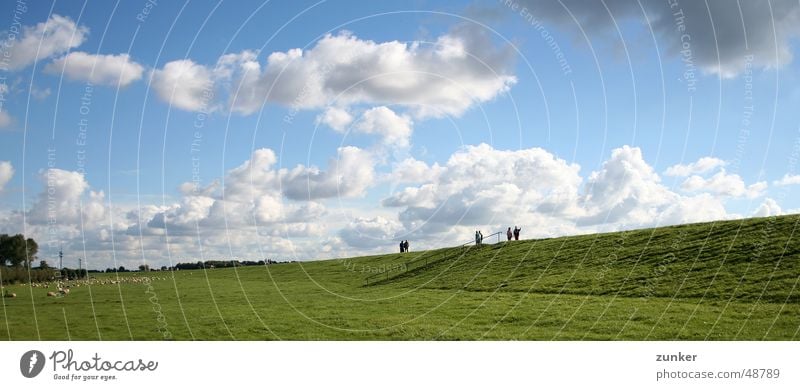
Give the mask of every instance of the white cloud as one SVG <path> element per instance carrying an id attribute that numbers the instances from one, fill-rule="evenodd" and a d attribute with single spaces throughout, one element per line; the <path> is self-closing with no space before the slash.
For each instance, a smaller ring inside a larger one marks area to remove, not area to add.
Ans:
<path id="1" fill-rule="evenodd" d="M 388 177 L 389 181 L 398 184 L 410 183 L 414 184 L 432 181 L 442 172 L 442 167 L 435 163 L 431 166 L 422 161 L 417 160 L 409 157 L 393 165 L 391 173 Z"/>
<path id="2" fill-rule="evenodd" d="M 14 174 L 14 169 L 12 165 L 9 161 L 0 161 L 0 192 L 2 192 L 6 184 L 10 181 Z"/>
<path id="3" fill-rule="evenodd" d="M 780 179 L 773 182 L 773 185 L 779 186 L 783 186 L 796 185 L 800 184 L 800 175 L 791 175 L 787 173 Z"/>
<path id="4" fill-rule="evenodd" d="M 401 207 L 398 217 L 407 233 L 418 238 L 460 232 L 460 238 L 469 238 L 469 230 L 505 228 L 509 225 L 524 225 L 527 236 L 547 237 L 557 235 L 605 231 L 730 218 L 720 197 L 709 194 L 685 196 L 673 192 L 661 184 L 659 176 L 645 160 L 639 148 L 624 146 L 613 150 L 611 156 L 599 170 L 590 173 L 584 181 L 576 164 L 569 164 L 538 148 L 514 151 L 497 150 L 487 145 L 469 146 L 454 154 L 444 166 L 429 167 L 424 163 L 412 159 L 396 165 L 389 179 L 401 182 L 422 182 L 405 188 L 382 200 L 385 207 Z"/>
<path id="5" fill-rule="evenodd" d="M 584 215 L 575 219 L 577 225 L 593 230 L 606 231 L 723 219 L 729 217 L 720 199 L 706 194 L 691 196 L 684 196 L 674 193 L 661 184 L 661 179 L 646 161 L 640 149 L 635 147 L 623 146 L 612 151 L 611 158 L 605 162 L 600 170 L 590 174 L 584 192 L 581 196 Z"/>
<path id="6" fill-rule="evenodd" d="M 338 132 L 344 132 L 346 129 L 352 122 L 354 118 L 346 109 L 335 107 L 329 107 L 316 118 L 317 124 L 323 124 Z"/>
<path id="7" fill-rule="evenodd" d="M 668 176 L 684 177 L 696 174 L 701 174 L 709 172 L 726 165 L 726 162 L 720 159 L 712 157 L 703 157 L 695 162 L 687 164 L 677 164 L 670 167 L 663 173 Z"/>
<path id="8" fill-rule="evenodd" d="M 290 170 L 281 170 L 280 178 L 283 192 L 286 196 L 292 199 L 314 199 L 336 197 L 351 197 L 364 195 L 366 189 L 374 183 L 375 176 L 373 159 L 370 153 L 353 146 L 346 146 L 338 149 L 337 158 L 330 160 L 327 172 L 314 167 L 307 167 L 300 165 Z"/>
<path id="9" fill-rule="evenodd" d="M 404 115 L 398 115 L 390 109 L 384 106 L 371 108 L 364 113 L 354 126 L 355 132 L 367 134 L 375 134 L 380 136 L 384 144 L 396 148 L 404 148 L 409 146 L 413 123 L 411 119 Z"/>
<path id="10" fill-rule="evenodd" d="M 406 146 L 411 132 L 412 116 L 419 118 L 459 115 L 474 105 L 489 101 L 508 90 L 516 81 L 512 68 L 514 55 L 510 47 L 496 47 L 487 32 L 472 26 L 461 25 L 431 43 L 417 41 L 406 43 L 396 41 L 378 42 L 360 39 L 347 32 L 325 36 L 308 50 L 296 49 L 270 54 L 263 65 L 257 62 L 258 52 L 248 50 L 221 56 L 213 67 L 199 64 L 189 59 L 172 61 L 152 72 L 152 84 L 158 97 L 179 109 L 191 111 L 214 111 L 225 105 L 233 111 L 246 115 L 256 112 L 267 102 L 289 106 L 293 111 L 325 109 L 316 122 L 341 132 L 354 121 L 350 108 L 357 105 L 377 106 L 366 111 L 356 131 L 379 134 L 385 142 Z M 385 105 L 395 105 L 408 112 L 399 115 Z"/>
<path id="11" fill-rule="evenodd" d="M 770 198 L 766 198 L 763 202 L 753 213 L 753 217 L 764 217 L 780 215 L 782 214 L 781 208 L 776 201 Z"/>
<path id="12" fill-rule="evenodd" d="M 626 217 L 634 223 L 640 223 L 652 219 L 658 207 L 669 203 L 675 197 L 660 183 L 660 179 L 651 166 L 646 163 L 639 148 L 626 146 L 614 149 L 610 159 L 604 163 L 601 170 L 590 174 L 587 182 L 584 204 L 590 215 L 580 224 L 593 224 L 615 222 L 619 221 Z"/>
<path id="13" fill-rule="evenodd" d="M 299 165 L 292 169 L 278 169 L 274 166 L 277 161 L 275 153 L 269 149 L 258 149 L 241 165 L 228 171 L 224 179 L 224 187 L 219 187 L 216 182 L 205 188 L 197 188 L 191 185 L 181 186 L 184 195 L 180 202 L 150 213 L 143 227 L 149 234 L 158 234 L 166 229 L 170 234 L 180 235 L 197 234 L 198 229 L 206 231 L 257 229 L 263 234 L 309 235 L 321 229 L 316 223 L 326 212 L 325 206 L 313 200 L 335 197 L 351 197 L 361 195 L 373 181 L 373 167 L 366 152 L 354 147 L 344 147 L 339 149 L 338 159 L 331 159 L 326 172 L 317 168 Z M 138 234 L 138 226 L 128 231 L 133 234 Z"/>
<path id="14" fill-rule="evenodd" d="M 379 216 L 371 218 L 363 218 L 357 217 L 344 228 L 339 231 L 339 237 L 348 245 L 355 248 L 368 248 L 387 247 L 390 245 L 394 245 L 396 240 L 399 241 L 399 234 L 403 229 L 402 225 L 396 221 Z"/>
<path id="15" fill-rule="evenodd" d="M 360 196 L 374 181 L 374 166 L 371 155 L 365 151 L 353 146 L 337 148 L 337 156 L 330 159 L 326 171 L 314 166 L 297 165 L 293 168 L 274 169 L 277 158 L 272 150 L 264 148 L 254 151 L 252 157 L 241 165 L 229 171 L 226 177 L 224 191 L 227 199 L 239 201 L 246 199 L 254 199 L 265 194 L 271 194 L 276 197 L 285 196 L 290 199 L 297 200 Z"/>
<path id="16" fill-rule="evenodd" d="M 80 226 L 91 228 L 103 223 L 106 216 L 106 208 L 104 204 L 104 195 L 102 191 L 97 192 L 89 191 L 89 198 L 83 202 L 83 198 L 89 189 L 89 185 L 81 173 L 74 171 L 70 171 L 54 168 L 41 172 L 40 179 L 45 187 L 28 212 L 28 221 L 33 224 L 45 225 L 55 223 L 76 228 Z"/>
<path id="17" fill-rule="evenodd" d="M 767 187 L 767 183 L 762 181 L 746 186 L 744 182 L 740 176 L 736 174 L 728 174 L 724 169 L 709 178 L 704 178 L 697 175 L 689 176 L 681 185 L 681 189 L 688 192 L 707 192 L 722 196 L 741 197 L 754 198 L 762 196 Z"/>
<path id="18" fill-rule="evenodd" d="M 489 224 L 495 221 L 521 220 L 535 213 L 550 215 L 568 215 L 574 211 L 578 188 L 582 180 L 578 174 L 579 167 L 556 158 L 542 149 L 537 148 L 515 151 L 497 150 L 485 144 L 470 146 L 452 155 L 445 165 L 437 169 L 440 173 L 427 177 L 430 181 L 417 186 L 407 187 L 382 201 L 385 207 L 404 207 L 398 216 L 408 231 L 421 230 L 431 232 L 440 232 L 448 230 L 454 225 L 464 225 Z M 411 161 L 399 166 L 403 171 L 413 167 L 412 172 L 420 168 L 418 163 Z M 411 174 L 410 181 L 425 177 Z"/>
<path id="19" fill-rule="evenodd" d="M 40 257 L 49 259 L 62 243 L 67 253 L 86 250 L 88 257 L 98 261 L 88 266 L 102 268 L 109 266 L 112 254 L 122 265 L 136 267 L 144 256 L 148 262 L 164 264 L 191 258 L 229 258 L 233 256 L 250 260 L 261 254 L 274 259 L 310 259 L 318 254 L 315 244 L 328 230 L 325 219 L 326 209 L 322 204 L 315 202 L 295 202 L 284 199 L 278 180 L 282 170 L 274 169 L 274 153 L 266 149 L 256 152 L 245 164 L 229 171 L 222 188 L 214 182 L 208 187 L 191 191 L 174 204 L 131 206 L 120 204 L 106 206 L 104 192 L 91 190 L 89 184 L 81 173 L 51 168 L 41 173 L 44 188 L 28 210 L 0 214 L 0 232 L 17 231 L 22 224 L 22 218 L 27 217 L 27 234 L 40 242 Z M 252 177 L 273 179 L 267 183 L 251 182 Z"/>
<path id="20" fill-rule="evenodd" d="M 523 237 L 546 237 L 735 218 L 725 208 L 726 191 L 702 191 L 698 194 L 681 195 L 666 188 L 638 148 L 625 146 L 613 150 L 610 157 L 597 170 L 581 176 L 579 165 L 569 163 L 540 148 L 502 151 L 481 143 L 455 152 L 444 164 L 430 164 L 409 157 L 394 166 L 380 181 L 406 185 L 383 200 L 381 207 L 366 200 L 348 200 L 335 212 L 329 212 L 325 200 L 339 196 L 355 198 L 366 193 L 376 181 L 372 154 L 358 148 L 342 147 L 323 169 L 301 165 L 291 168 L 277 168 L 277 156 L 271 149 L 256 149 L 246 161 L 206 187 L 181 186 L 183 194 L 178 200 L 167 204 L 145 204 L 141 206 L 107 205 L 102 191 L 92 189 L 80 173 L 56 169 L 41 172 L 45 187 L 27 211 L 0 216 L 0 231 L 14 230 L 21 225 L 23 216 L 27 216 L 30 235 L 41 242 L 62 241 L 70 251 L 81 250 L 85 236 L 90 258 L 107 259 L 113 253 L 126 267 L 145 256 L 153 264 L 204 258 L 289 259 L 364 254 L 377 249 L 391 251 L 400 239 L 409 239 L 414 248 L 431 248 L 452 245 L 469 240 L 477 228 L 488 234 L 515 225 L 523 227 Z M 767 198 L 753 215 L 774 215 L 783 213 L 775 201 Z M 0 163 L 0 180 L 6 170 Z"/>
<path id="21" fill-rule="evenodd" d="M 161 69 L 153 70 L 152 75 L 152 86 L 156 93 L 161 99 L 177 108 L 190 111 L 209 111 L 213 104 L 214 92 L 214 83 L 211 70 L 190 60 L 186 59 L 169 62 Z"/>
<path id="22" fill-rule="evenodd" d="M 327 35 L 309 50 L 295 49 L 270 54 L 260 75 L 242 85 L 251 92 L 238 97 L 234 102 L 234 109 L 243 113 L 251 113 L 259 109 L 264 100 L 272 101 L 302 109 L 321 108 L 333 100 L 342 105 L 363 103 L 371 105 L 396 104 L 411 107 L 420 116 L 459 115 L 474 104 L 491 100 L 515 83 L 516 79 L 511 73 L 512 52 L 507 47 L 495 48 L 486 32 L 473 27 L 460 26 L 454 30 L 440 37 L 432 45 L 421 42 L 404 43 L 393 41 L 379 43 L 360 39 L 346 32 L 335 35 Z"/>
<path id="23" fill-rule="evenodd" d="M 56 59 L 45 67 L 46 72 L 57 74 L 63 72 L 70 79 L 84 81 L 100 85 L 119 86 L 123 87 L 141 78 L 144 71 L 143 66 L 131 60 L 128 54 L 110 55 L 99 55 L 82 52 L 72 52 L 63 57 Z"/>
<path id="24" fill-rule="evenodd" d="M 256 61 L 257 51 L 245 50 L 239 53 L 231 53 L 221 56 L 213 68 L 196 63 L 190 59 L 177 60 L 168 62 L 160 69 L 152 70 L 152 84 L 158 97 L 164 101 L 182 110 L 210 112 L 218 109 L 221 105 L 219 97 L 226 90 L 232 94 L 230 98 L 246 98 L 247 89 L 232 90 L 231 80 L 236 77 L 243 79 L 260 72 L 260 66 Z"/>
<path id="25" fill-rule="evenodd" d="M 89 31 L 85 26 L 78 26 L 67 16 L 53 15 L 45 22 L 38 23 L 34 26 L 25 26 L 20 37 L 12 36 L 7 32 L 6 40 L 2 43 L 7 49 L 8 66 L 10 70 L 18 70 L 26 67 L 36 61 L 45 59 L 65 53 L 71 49 L 79 46 L 85 41 Z"/>
<path id="26" fill-rule="evenodd" d="M 720 200 L 709 194 L 700 194 L 692 197 L 678 197 L 661 212 L 656 219 L 660 226 L 720 220 L 736 217 L 727 213 L 724 206 Z"/>
<path id="27" fill-rule="evenodd" d="M 153 73 L 165 84 L 157 90 L 159 97 L 185 110 L 200 110 L 204 86 L 212 85 L 217 96 L 228 93 L 228 104 L 236 113 L 251 114 L 259 110 L 265 102 L 279 103 L 297 110 L 324 108 L 333 103 L 341 108 L 364 103 L 371 106 L 398 105 L 408 108 L 418 117 L 459 116 L 471 106 L 492 100 L 509 89 L 516 81 L 512 67 L 514 55 L 510 47 L 496 47 L 487 32 L 474 26 L 461 25 L 430 43 L 418 41 L 405 43 L 397 41 L 379 42 L 361 39 L 348 32 L 325 36 L 308 50 L 296 48 L 270 54 L 263 65 L 255 61 L 257 52 L 251 51 L 226 55 L 219 59 L 215 68 L 199 65 L 188 59 L 171 62 Z M 335 128 L 343 126 L 347 117 L 334 110 L 326 123 L 324 114 L 321 121 Z M 173 89 L 179 89 L 180 99 L 170 97 Z M 194 79 L 198 82 L 184 85 Z"/>
<path id="28" fill-rule="evenodd" d="M 257 61 L 258 51 L 252 50 L 245 50 L 238 53 L 229 53 L 224 55 L 219 58 L 213 70 L 214 78 L 221 81 L 230 81 L 241 72 L 246 72 L 256 74 L 260 71 L 260 66 Z"/>

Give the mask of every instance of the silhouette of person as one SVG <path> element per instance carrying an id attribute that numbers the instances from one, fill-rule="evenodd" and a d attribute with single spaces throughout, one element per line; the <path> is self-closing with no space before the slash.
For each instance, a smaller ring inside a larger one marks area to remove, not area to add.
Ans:
<path id="1" fill-rule="evenodd" d="M 482 244 L 483 236 L 482 232 L 480 231 L 478 231 L 479 235 L 479 243 Z"/>
<path id="2" fill-rule="evenodd" d="M 510 241 L 511 241 L 512 237 L 512 232 L 511 227 L 508 227 L 507 234 L 507 240 Z M 516 232 L 516 227 L 515 229 L 515 234 Z"/>
<path id="3" fill-rule="evenodd" d="M 409 252 L 409 243 L 407 239 L 404 243 L 404 248 L 405 252 Z"/>
<path id="4" fill-rule="evenodd" d="M 402 240 L 399 245 L 400 249 L 400 253 L 403 253 L 405 248 L 404 243 Z"/>
<path id="5" fill-rule="evenodd" d="M 520 230 L 521 232 L 521 227 L 519 227 L 515 226 L 513 234 L 514 234 L 514 236 L 515 240 L 519 240 Z"/>
<path id="6" fill-rule="evenodd" d="M 475 235 L 475 244 L 478 245 L 480 244 L 480 235 L 479 231 L 476 230 Z"/>

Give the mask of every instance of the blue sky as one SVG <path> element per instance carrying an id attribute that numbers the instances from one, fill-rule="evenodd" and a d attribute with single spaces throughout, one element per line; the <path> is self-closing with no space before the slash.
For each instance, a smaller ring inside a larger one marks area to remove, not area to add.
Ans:
<path id="1" fill-rule="evenodd" d="M 355 6 L 347 2 L 160 2 L 143 15 L 147 1 L 6 3 L 0 13 L 0 31 L 5 31 L 0 141 L 0 225 L 3 233 L 24 232 L 43 243 L 39 257 L 52 260 L 59 245 L 98 268 L 119 264 L 168 264 L 201 258 L 312 259 L 394 250 L 395 243 L 408 238 L 419 249 L 462 243 L 477 229 L 490 233 L 520 224 L 527 238 L 797 212 L 798 110 L 796 49 L 800 6 L 790 1 L 753 1 L 734 14 L 720 1 L 707 8 L 691 3 L 617 0 L 594 4 L 529 0 L 486 2 L 371 2 Z"/>

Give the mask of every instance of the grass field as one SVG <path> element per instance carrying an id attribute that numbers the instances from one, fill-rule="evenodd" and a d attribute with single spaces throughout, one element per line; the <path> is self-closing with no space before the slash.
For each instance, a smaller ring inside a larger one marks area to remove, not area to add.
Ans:
<path id="1" fill-rule="evenodd" d="M 149 282 L 126 282 L 76 287 L 64 298 L 46 297 L 46 289 L 20 285 L 6 286 L 6 291 L 17 293 L 17 298 L 5 298 L 0 316 L 0 339 L 21 340 L 158 340 L 329 339 L 432 340 L 524 339 L 545 340 L 674 340 L 800 340 L 800 242 L 797 229 L 800 216 L 792 215 L 550 239 L 520 241 L 481 246 L 333 260 L 209 270 L 91 275 L 99 279 L 152 277 Z M 406 271 L 377 272 L 415 261 Z M 365 279 L 371 275 L 379 275 L 366 284 Z"/>

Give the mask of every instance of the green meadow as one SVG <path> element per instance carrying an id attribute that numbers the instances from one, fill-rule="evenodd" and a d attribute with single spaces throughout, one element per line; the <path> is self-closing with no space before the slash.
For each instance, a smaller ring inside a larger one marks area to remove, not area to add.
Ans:
<path id="1" fill-rule="evenodd" d="M 92 284 L 73 286 L 66 297 L 47 297 L 48 288 L 25 285 L 4 286 L 6 293 L 16 293 L 16 298 L 3 298 L 0 316 L 0 339 L 31 340 L 497 340 L 800 340 L 800 215 L 787 216 L 675 226 L 623 232 L 510 242 L 353 258 L 220 269 L 94 274 Z"/>

